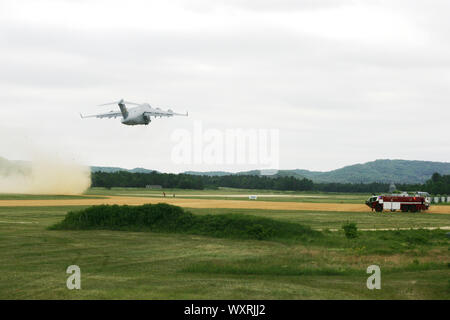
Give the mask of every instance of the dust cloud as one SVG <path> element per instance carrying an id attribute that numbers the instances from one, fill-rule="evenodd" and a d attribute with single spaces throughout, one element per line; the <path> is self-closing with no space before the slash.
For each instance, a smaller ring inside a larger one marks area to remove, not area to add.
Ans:
<path id="1" fill-rule="evenodd" d="M 21 161 L 10 161 L 0 157 L 0 193 L 39 194 L 72 195 L 81 194 L 88 189 L 91 183 L 90 168 L 76 163 L 74 161 L 62 159 L 57 157 L 44 155 L 33 156 L 33 160 L 29 162 Z"/>

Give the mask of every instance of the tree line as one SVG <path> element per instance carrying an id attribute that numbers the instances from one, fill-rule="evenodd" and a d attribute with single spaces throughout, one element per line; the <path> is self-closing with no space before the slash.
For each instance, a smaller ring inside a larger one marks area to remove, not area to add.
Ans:
<path id="1" fill-rule="evenodd" d="M 165 188 L 196 189 L 198 190 L 207 189 L 214 189 L 220 187 L 224 187 L 248 189 L 295 191 L 347 192 L 374 193 L 388 192 L 390 184 L 377 182 L 371 183 L 315 183 L 311 180 L 306 178 L 300 179 L 290 176 L 235 175 L 215 176 L 180 174 L 160 173 L 155 171 L 150 173 L 133 173 L 125 171 L 119 171 L 115 172 L 93 172 L 91 176 L 92 182 L 92 187 L 103 187 L 107 188 L 116 187 L 137 187 L 144 188 L 149 185 L 159 185 Z M 450 194 L 450 175 L 441 175 L 436 173 L 424 184 L 397 184 L 397 189 L 404 191 L 426 191 L 432 194 Z"/>
<path id="2" fill-rule="evenodd" d="M 434 195 L 441 194 L 450 195 L 450 175 L 441 175 L 438 173 L 434 173 L 430 179 L 423 184 L 411 184 L 397 185 L 398 189 L 406 191 L 414 191 L 418 190 L 427 192 Z"/>

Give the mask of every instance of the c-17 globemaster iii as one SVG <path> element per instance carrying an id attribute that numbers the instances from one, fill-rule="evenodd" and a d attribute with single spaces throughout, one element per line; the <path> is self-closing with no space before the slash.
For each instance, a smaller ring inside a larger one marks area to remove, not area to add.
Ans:
<path id="1" fill-rule="evenodd" d="M 121 122 L 126 125 L 148 125 L 151 121 L 151 117 L 171 117 L 176 115 L 179 116 L 188 116 L 188 113 L 184 114 L 175 113 L 170 108 L 166 111 L 159 108 L 154 108 L 149 105 L 151 104 L 145 103 L 140 104 L 138 103 L 128 102 L 121 99 L 120 101 L 109 103 L 99 105 L 101 106 L 118 104 L 120 111 L 111 111 L 107 113 L 86 116 L 80 115 L 83 118 L 88 118 L 92 117 L 99 118 L 111 118 L 122 117 Z M 127 109 L 126 104 L 131 105 L 136 105 L 136 107 L 128 108 Z"/>

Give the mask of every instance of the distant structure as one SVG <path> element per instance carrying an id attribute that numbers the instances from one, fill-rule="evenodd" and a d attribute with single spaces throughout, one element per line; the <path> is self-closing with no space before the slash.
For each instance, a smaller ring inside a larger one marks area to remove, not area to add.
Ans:
<path id="1" fill-rule="evenodd" d="M 397 189 L 394 183 L 392 181 L 389 187 L 389 192 L 391 193 L 396 191 Z"/>
<path id="2" fill-rule="evenodd" d="M 252 200 L 257 200 L 257 195 L 249 195 L 249 199 Z"/>
<path id="3" fill-rule="evenodd" d="M 146 188 L 149 189 L 162 189 L 162 186 L 160 185 L 146 185 Z"/>

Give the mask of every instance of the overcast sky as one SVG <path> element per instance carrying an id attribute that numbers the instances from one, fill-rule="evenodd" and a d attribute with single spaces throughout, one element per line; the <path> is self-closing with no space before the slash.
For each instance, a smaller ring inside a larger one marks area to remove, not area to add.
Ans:
<path id="1" fill-rule="evenodd" d="M 255 169 L 256 165 L 184 164 L 175 163 L 171 156 L 175 143 L 171 138 L 175 130 L 193 131 L 195 123 L 200 123 L 205 130 L 250 129 L 279 130 L 279 166 L 283 169 L 303 168 L 313 170 L 329 170 L 352 164 L 387 158 L 417 160 L 450 161 L 450 1 L 421 1 L 269 0 L 113 1 L 80 0 L 66 1 L 42 1 L 0 0 L 0 155 L 9 159 L 30 159 L 36 150 L 53 154 L 63 154 L 88 165 L 142 167 L 168 172 L 191 170 L 235 170 Z M 90 114 L 108 111 L 113 107 L 96 107 L 101 103 L 116 101 L 120 98 L 189 113 L 189 117 L 155 120 L 148 126 L 124 126 L 116 119 L 80 119 L 79 112 Z"/>

